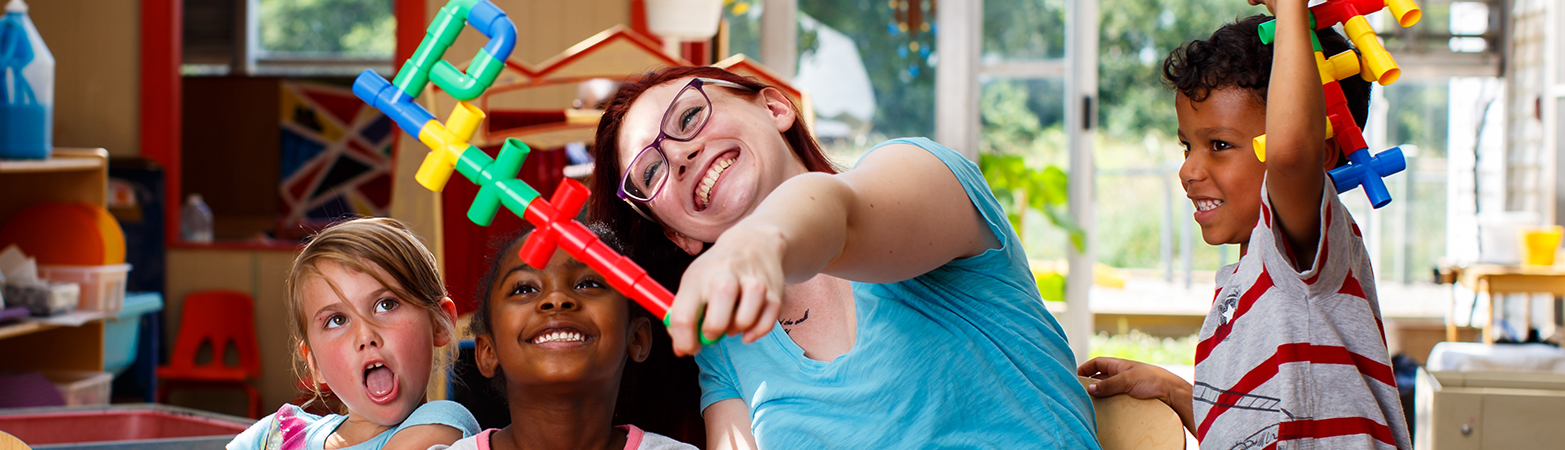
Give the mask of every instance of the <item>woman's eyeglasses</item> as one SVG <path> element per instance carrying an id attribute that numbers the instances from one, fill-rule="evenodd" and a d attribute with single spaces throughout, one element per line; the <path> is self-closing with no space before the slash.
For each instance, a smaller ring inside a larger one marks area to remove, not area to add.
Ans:
<path id="1" fill-rule="evenodd" d="M 648 216 L 635 204 L 647 202 L 658 195 L 668 180 L 668 159 L 660 146 L 665 139 L 683 142 L 689 141 L 700 133 L 711 116 L 712 103 L 702 88 L 706 84 L 750 91 L 748 87 L 732 82 L 709 78 L 695 78 L 679 91 L 663 116 L 658 136 L 635 156 L 625 170 L 617 194 L 643 216 Z"/>

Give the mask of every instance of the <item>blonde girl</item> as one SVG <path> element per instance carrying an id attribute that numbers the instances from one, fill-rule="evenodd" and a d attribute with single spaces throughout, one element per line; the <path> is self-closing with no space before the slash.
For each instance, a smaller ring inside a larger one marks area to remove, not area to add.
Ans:
<path id="1" fill-rule="evenodd" d="M 327 389 L 346 406 L 346 414 L 313 415 L 286 404 L 277 413 L 258 422 L 228 445 L 229 449 L 272 448 L 343 449 L 424 449 L 437 444 L 448 444 L 478 432 L 478 425 L 466 408 L 449 401 L 427 401 L 425 391 L 432 371 L 437 368 L 436 349 L 452 341 L 455 304 L 448 298 L 433 255 L 404 224 L 389 218 L 364 218 L 336 224 L 318 234 L 303 249 L 289 272 L 287 306 L 301 375 L 312 382 L 317 394 Z"/>

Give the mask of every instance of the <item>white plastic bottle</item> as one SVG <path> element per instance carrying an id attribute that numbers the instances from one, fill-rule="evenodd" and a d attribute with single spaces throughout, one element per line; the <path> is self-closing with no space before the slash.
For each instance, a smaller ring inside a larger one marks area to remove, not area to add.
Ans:
<path id="1" fill-rule="evenodd" d="M 54 73 L 55 61 L 27 14 L 27 5 L 21 0 L 10 0 L 0 21 L 0 159 L 48 159 L 52 150 L 52 116 Z"/>
<path id="2" fill-rule="evenodd" d="M 184 241 L 192 242 L 208 243 L 214 241 L 213 228 L 213 214 L 205 203 L 201 194 L 189 194 L 182 210 L 181 221 L 181 236 Z"/>

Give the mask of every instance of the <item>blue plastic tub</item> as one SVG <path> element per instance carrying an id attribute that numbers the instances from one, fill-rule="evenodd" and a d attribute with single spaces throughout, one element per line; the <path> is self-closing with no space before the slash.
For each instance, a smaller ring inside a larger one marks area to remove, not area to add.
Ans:
<path id="1" fill-rule="evenodd" d="M 155 292 L 131 293 L 126 295 L 123 308 L 116 318 L 111 318 L 105 323 L 104 338 L 104 371 L 118 375 L 123 373 L 135 360 L 142 315 L 159 311 L 164 307 L 160 293 Z"/>

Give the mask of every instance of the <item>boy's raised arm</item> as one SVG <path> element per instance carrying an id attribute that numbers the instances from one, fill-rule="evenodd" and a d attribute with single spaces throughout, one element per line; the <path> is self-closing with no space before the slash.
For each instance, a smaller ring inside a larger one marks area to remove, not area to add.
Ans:
<path id="1" fill-rule="evenodd" d="M 1326 158 L 1324 97 L 1312 49 L 1307 0 L 1265 0 L 1276 16 L 1273 65 L 1268 91 L 1266 122 L 1267 145 L 1266 168 L 1266 190 L 1280 228 L 1288 240 L 1298 269 L 1312 267 L 1320 232 L 1320 208 L 1325 182 Z M 1249 0 L 1253 5 L 1261 0 Z"/>

